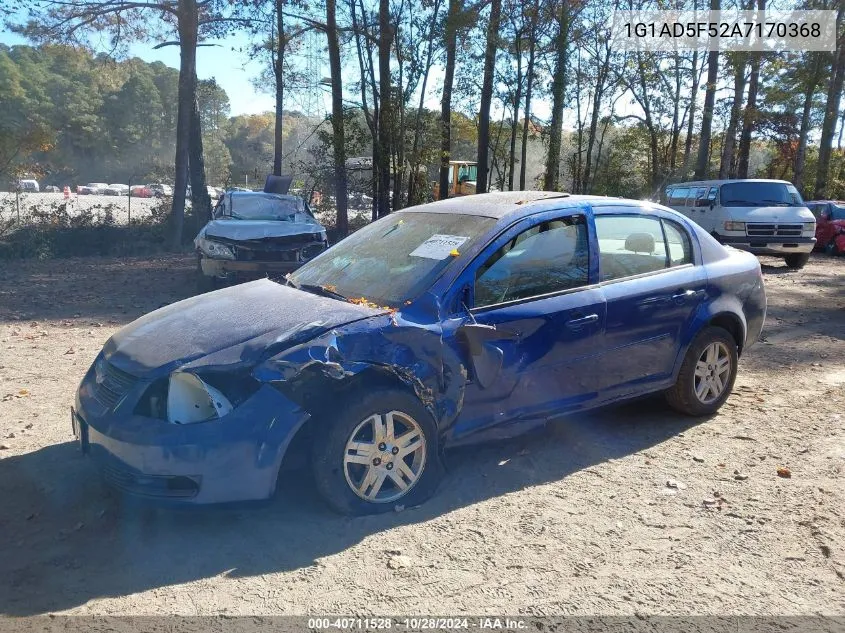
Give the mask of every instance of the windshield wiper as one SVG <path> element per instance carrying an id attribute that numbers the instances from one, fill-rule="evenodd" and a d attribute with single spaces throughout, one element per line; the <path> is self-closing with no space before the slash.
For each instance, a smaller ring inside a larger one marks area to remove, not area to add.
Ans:
<path id="1" fill-rule="evenodd" d="M 341 294 L 326 287 L 318 284 L 298 283 L 287 277 L 286 279 L 287 284 L 296 289 L 331 298 L 343 301 L 347 301 L 347 298 Z"/>
<path id="2" fill-rule="evenodd" d="M 772 200 L 767 199 L 762 201 L 762 202 L 771 204 L 777 206 L 792 206 L 792 204 L 788 202 L 784 201 Z"/>

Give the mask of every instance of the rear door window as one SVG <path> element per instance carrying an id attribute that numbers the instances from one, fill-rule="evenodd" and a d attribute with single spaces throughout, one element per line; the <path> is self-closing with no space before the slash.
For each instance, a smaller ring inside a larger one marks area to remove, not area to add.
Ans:
<path id="1" fill-rule="evenodd" d="M 691 240 L 687 231 L 678 223 L 658 218 L 639 215 L 598 215 L 595 219 L 600 255 L 600 281 L 609 281 L 654 272 L 664 269 L 693 263 L 693 253 Z"/>
<path id="2" fill-rule="evenodd" d="M 597 236 L 599 244 L 601 281 L 605 281 L 652 272 L 665 268 L 667 264 L 667 257 L 663 232 L 659 219 L 645 216 L 627 215 L 600 215 L 595 218 Z"/>
<path id="3" fill-rule="evenodd" d="M 677 223 L 665 220 L 661 220 L 665 234 L 666 243 L 666 247 L 668 254 L 668 266 L 670 267 L 693 263 L 691 241 L 687 231 Z"/>

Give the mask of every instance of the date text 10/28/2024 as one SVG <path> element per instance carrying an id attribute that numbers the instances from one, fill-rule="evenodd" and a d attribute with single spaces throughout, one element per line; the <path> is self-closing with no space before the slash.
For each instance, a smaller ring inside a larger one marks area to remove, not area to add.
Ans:
<path id="1" fill-rule="evenodd" d="M 443 630 L 526 630 L 527 622 L 521 618 L 503 617 L 400 617 L 396 618 L 384 617 L 361 618 L 355 617 L 329 617 L 321 618 L 308 618 L 308 628 L 312 630 L 385 630 L 394 629 L 414 631 Z"/>

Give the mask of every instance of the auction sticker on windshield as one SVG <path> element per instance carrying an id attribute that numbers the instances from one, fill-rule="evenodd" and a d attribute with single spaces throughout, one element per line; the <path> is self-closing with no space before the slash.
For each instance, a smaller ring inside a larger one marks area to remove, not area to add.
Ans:
<path id="1" fill-rule="evenodd" d="M 466 236 L 459 236 L 435 234 L 418 246 L 415 250 L 410 253 L 410 256 L 422 257 L 430 259 L 441 260 L 449 257 L 451 253 L 470 238 Z"/>

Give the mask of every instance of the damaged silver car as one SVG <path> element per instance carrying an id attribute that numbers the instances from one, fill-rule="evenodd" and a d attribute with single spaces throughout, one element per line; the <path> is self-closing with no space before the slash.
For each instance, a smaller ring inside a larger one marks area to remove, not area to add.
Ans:
<path id="1" fill-rule="evenodd" d="M 198 261 L 198 280 L 201 291 L 210 290 L 231 281 L 267 276 L 279 276 L 293 271 L 326 250 L 328 242 L 325 228 L 316 220 L 307 204 L 297 196 L 276 193 L 231 191 L 222 196 L 213 213 L 213 219 L 202 229 L 194 240 Z"/>

